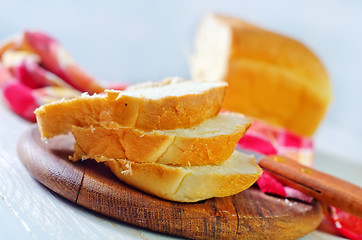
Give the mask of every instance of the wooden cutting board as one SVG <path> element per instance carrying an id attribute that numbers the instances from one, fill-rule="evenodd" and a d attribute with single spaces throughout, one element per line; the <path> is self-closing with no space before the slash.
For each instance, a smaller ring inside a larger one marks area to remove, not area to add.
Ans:
<path id="1" fill-rule="evenodd" d="M 234 196 L 222 198 L 216 198 L 196 203 L 180 203 L 163 200 L 137 190 L 121 182 L 103 165 L 91 160 L 74 163 L 68 160 L 68 156 L 72 154 L 74 141 L 71 135 L 57 137 L 50 140 L 47 144 L 41 141 L 37 126 L 34 126 L 23 134 L 18 143 L 18 154 L 24 165 L 37 180 L 47 187 L 76 204 L 126 223 L 159 232 L 194 239 L 294 239 L 302 236 L 316 229 L 322 219 L 322 206 L 315 200 L 312 204 L 308 204 L 267 195 L 253 187 Z"/>

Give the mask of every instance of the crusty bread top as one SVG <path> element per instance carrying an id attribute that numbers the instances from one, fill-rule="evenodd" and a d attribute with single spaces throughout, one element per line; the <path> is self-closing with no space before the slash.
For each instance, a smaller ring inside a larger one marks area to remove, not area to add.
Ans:
<path id="1" fill-rule="evenodd" d="M 91 96 L 85 95 L 74 99 L 55 102 L 41 106 L 35 112 L 42 138 L 50 138 L 60 134 L 64 134 L 69 132 L 73 126 L 85 127 L 96 126 L 101 126 L 114 129 L 121 127 L 133 127 L 145 130 L 187 128 L 198 124 L 207 119 L 216 115 L 220 110 L 227 86 L 226 82 L 213 83 L 186 81 L 167 81 L 150 87 L 130 89 L 125 91 L 106 90 L 106 94 L 95 95 Z"/>
<path id="2" fill-rule="evenodd" d="M 282 69 L 285 69 L 303 77 L 304 81 L 317 89 L 330 89 L 330 83 L 328 73 L 320 60 L 310 49 L 300 42 L 289 37 L 270 31 L 264 29 L 237 18 L 215 14 L 210 14 L 205 17 L 203 24 L 209 21 L 218 23 L 228 30 L 229 34 L 229 43 L 222 43 L 229 46 L 229 59 L 248 59 L 252 61 L 256 61 L 266 63 Z M 321 94 L 326 98 L 331 98 L 331 91 L 322 91 Z M 206 44 L 199 43 L 201 46 Z M 204 27 L 201 24 L 200 28 Z"/>
<path id="3" fill-rule="evenodd" d="M 238 141 L 244 134 L 251 124 L 251 120 L 240 114 L 230 113 L 223 112 L 212 118 L 208 119 L 196 126 L 185 129 L 144 131 L 132 128 L 108 129 L 101 127 L 95 127 L 83 128 L 73 126 L 72 131 L 76 141 L 75 146 L 75 153 L 72 160 L 86 159 L 92 158 L 99 162 L 108 161 L 111 159 L 125 158 L 131 161 L 138 162 L 152 162 L 185 166 L 189 166 L 211 164 L 215 164 L 227 160 L 233 152 Z"/>
<path id="4" fill-rule="evenodd" d="M 251 156 L 235 151 L 228 160 L 216 165 L 210 165 L 186 167 L 176 167 L 155 163 L 136 163 L 123 159 L 119 160 L 107 161 L 106 163 L 118 178 L 128 184 L 153 195 L 170 200 L 184 202 L 194 202 L 214 197 L 223 197 L 233 195 L 242 191 L 250 187 L 258 178 L 262 172 L 261 168 L 256 164 L 255 159 Z"/>

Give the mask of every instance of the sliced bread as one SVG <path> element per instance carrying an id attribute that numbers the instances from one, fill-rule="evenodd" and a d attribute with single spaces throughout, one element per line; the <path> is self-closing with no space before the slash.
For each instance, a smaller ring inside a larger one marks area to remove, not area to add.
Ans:
<path id="1" fill-rule="evenodd" d="M 211 164 L 215 164 L 226 160 L 231 156 L 238 141 L 244 134 L 251 124 L 251 120 L 240 114 L 230 113 L 220 113 L 218 116 L 208 119 L 196 126 L 186 129 L 164 130 L 144 131 L 133 128 L 122 128 L 115 130 L 102 127 L 93 127 L 83 128 L 73 126 L 72 131 L 76 141 L 75 146 L 75 152 L 72 161 L 91 158 L 99 162 L 107 161 L 110 159 L 120 159 L 125 158 L 131 161 L 138 162 L 145 162 L 189 166 Z"/>
<path id="2" fill-rule="evenodd" d="M 105 163 L 120 180 L 132 186 L 150 194 L 169 200 L 183 202 L 194 202 L 214 197 L 223 197 L 233 195 L 242 191 L 250 187 L 258 178 L 262 172 L 261 168 L 257 165 L 255 159 L 251 156 L 235 151 L 228 160 L 217 165 L 210 165 L 186 167 L 179 167 L 155 163 L 137 163 L 123 159 L 107 161 Z"/>
<path id="3" fill-rule="evenodd" d="M 184 81 L 168 79 L 158 84 L 151 84 L 147 86 L 135 87 L 124 91 L 106 90 L 106 93 L 92 96 L 86 95 L 69 100 L 55 102 L 41 106 L 35 112 L 42 138 L 50 138 L 61 134 L 65 134 L 72 130 L 72 126 L 84 127 L 101 126 L 112 129 L 117 129 L 123 127 L 133 127 L 145 130 L 163 130 L 192 127 L 211 117 L 215 116 L 220 110 L 227 86 L 226 82 L 217 82 L 213 83 L 188 81 Z"/>

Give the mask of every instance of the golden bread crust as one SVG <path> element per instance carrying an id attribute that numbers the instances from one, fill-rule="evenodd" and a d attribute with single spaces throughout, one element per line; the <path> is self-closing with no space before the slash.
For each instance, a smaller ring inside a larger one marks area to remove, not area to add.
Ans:
<path id="1" fill-rule="evenodd" d="M 185 166 L 192 166 L 210 164 L 216 164 L 224 161 L 228 159 L 234 151 L 234 148 L 238 141 L 244 134 L 251 125 L 251 121 L 240 114 L 226 113 L 222 113 L 221 117 L 217 116 L 199 125 L 194 127 L 192 136 L 186 134 L 182 135 L 177 132 L 172 130 L 166 131 L 144 131 L 132 128 L 121 128 L 116 130 L 99 127 L 82 128 L 73 126 L 72 131 L 76 141 L 75 146 L 75 152 L 72 160 L 75 161 L 82 159 L 92 158 L 99 162 L 125 158 L 131 161 L 142 163 L 149 162 Z M 233 129 L 209 136 L 197 135 L 199 129 L 207 129 L 208 131 L 215 132 L 226 128 Z M 207 125 L 215 119 L 221 119 L 221 125 L 211 126 Z"/>
<path id="2" fill-rule="evenodd" d="M 235 152 L 228 160 L 218 165 L 208 165 L 189 167 L 177 167 L 155 163 L 137 163 L 122 159 L 104 162 L 119 179 L 128 184 L 144 191 L 150 194 L 169 200 L 183 202 L 194 202 L 214 197 L 223 197 L 233 195 L 250 187 L 258 178 L 262 172 L 261 168 L 257 165 L 254 158 L 250 156 Z"/>

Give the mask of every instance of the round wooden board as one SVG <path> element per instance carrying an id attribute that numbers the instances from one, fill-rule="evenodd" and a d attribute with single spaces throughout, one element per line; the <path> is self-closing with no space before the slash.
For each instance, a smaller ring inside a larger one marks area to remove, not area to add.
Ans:
<path id="1" fill-rule="evenodd" d="M 253 187 L 236 195 L 230 197 L 210 199 L 196 203 L 180 203 L 163 200 L 137 190 L 121 182 L 103 165 L 91 160 L 74 163 L 68 160 L 68 156 L 72 154 L 74 141 L 71 135 L 57 137 L 44 144 L 40 139 L 40 134 L 36 125 L 23 134 L 18 143 L 18 155 L 25 166 L 37 180 L 52 190 L 76 204 L 121 221 L 137 226 L 159 232 L 194 239 L 294 239 L 302 236 L 316 229 L 322 218 L 322 207 L 316 200 L 312 204 L 308 204 L 267 195 Z"/>

